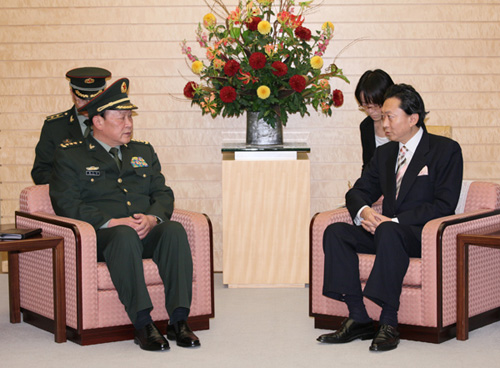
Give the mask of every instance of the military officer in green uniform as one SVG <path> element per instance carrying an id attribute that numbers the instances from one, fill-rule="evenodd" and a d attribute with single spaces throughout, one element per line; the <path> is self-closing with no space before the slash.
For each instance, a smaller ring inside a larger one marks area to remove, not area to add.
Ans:
<path id="1" fill-rule="evenodd" d="M 159 160 L 152 146 L 147 142 L 132 140 L 133 127 L 132 110 L 137 108 L 128 98 L 129 79 L 120 79 L 80 109 L 88 113 L 93 125 L 93 134 L 81 141 L 64 144 L 57 151 L 50 183 L 50 196 L 55 212 L 60 215 L 86 221 L 96 229 L 98 261 L 105 261 L 121 301 L 135 329 L 135 341 L 143 350 L 165 350 L 169 348 L 168 342 L 153 323 L 150 313 L 153 307 L 144 279 L 142 258 L 152 258 L 157 265 L 164 285 L 166 309 L 171 320 L 167 328 L 167 337 L 183 347 L 200 346 L 199 340 L 187 324 L 192 295 L 192 260 L 186 232 L 181 224 L 170 220 L 173 211 L 174 197 L 172 190 L 166 185 Z"/>
<path id="2" fill-rule="evenodd" d="M 81 107 L 104 90 L 106 83 L 106 79 L 111 78 L 111 73 L 106 69 L 95 67 L 83 67 L 70 70 L 66 74 L 66 78 L 70 79 L 70 91 L 74 105 L 68 110 L 63 112 L 48 116 L 45 121 L 41 131 L 40 138 L 35 150 L 36 155 L 33 167 L 31 173 L 32 178 L 35 184 L 47 184 L 50 178 L 56 147 L 60 144 L 80 141 L 89 132 L 90 124 L 86 113 L 80 113 L 76 110 Z"/>

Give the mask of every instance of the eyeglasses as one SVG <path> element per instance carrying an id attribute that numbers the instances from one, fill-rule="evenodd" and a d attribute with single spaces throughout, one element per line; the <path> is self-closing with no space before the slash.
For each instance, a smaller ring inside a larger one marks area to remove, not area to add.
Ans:
<path id="1" fill-rule="evenodd" d="M 358 107 L 359 110 L 363 112 L 368 112 L 368 111 L 376 109 L 381 107 L 380 105 L 372 104 L 368 105 L 362 105 Z"/>

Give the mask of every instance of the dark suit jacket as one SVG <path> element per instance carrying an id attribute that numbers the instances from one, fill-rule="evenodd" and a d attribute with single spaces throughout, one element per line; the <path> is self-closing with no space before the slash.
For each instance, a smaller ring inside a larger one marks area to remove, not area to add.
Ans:
<path id="1" fill-rule="evenodd" d="M 61 143 L 76 142 L 83 140 L 82 132 L 77 117 L 75 106 L 64 112 L 59 113 L 47 117 L 42 128 L 39 141 L 35 150 L 36 155 L 31 175 L 35 184 L 47 184 L 50 178 L 56 149 Z"/>
<path id="2" fill-rule="evenodd" d="M 353 219 L 361 207 L 365 205 L 371 206 L 382 195 L 384 196 L 382 214 L 391 218 L 398 217 L 399 223 L 413 226 L 415 234 L 420 240 L 422 227 L 429 221 L 435 218 L 453 214 L 457 205 L 461 189 L 463 173 L 463 160 L 460 146 L 457 142 L 445 137 L 430 134 L 425 131 L 403 178 L 398 199 L 395 198 L 395 169 L 399 146 L 399 142 L 390 142 L 377 148 L 374 156 L 352 188 L 346 195 L 346 205 Z M 427 169 L 427 175 L 418 174 Z"/>
<path id="3" fill-rule="evenodd" d="M 373 119 L 368 115 L 360 124 L 360 133 L 362 148 L 362 157 L 363 161 L 362 170 L 363 171 L 373 156 L 376 148 L 375 133 L 374 127 L 374 123 Z"/>
<path id="4" fill-rule="evenodd" d="M 135 213 L 141 213 L 153 215 L 165 220 L 169 220 L 173 212 L 174 198 L 172 190 L 165 185 L 165 179 L 161 172 L 161 166 L 153 148 L 149 143 L 132 140 L 129 144 L 121 146 L 122 156 L 122 167 L 120 171 L 111 155 L 90 135 L 84 142 L 66 145 L 57 150 L 53 171 L 50 182 L 50 196 L 56 214 L 89 222 L 97 230 L 110 219 L 130 216 Z"/>

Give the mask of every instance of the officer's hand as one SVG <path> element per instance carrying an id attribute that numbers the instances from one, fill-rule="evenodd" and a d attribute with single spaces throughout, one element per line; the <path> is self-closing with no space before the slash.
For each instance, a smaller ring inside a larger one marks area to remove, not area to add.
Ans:
<path id="1" fill-rule="evenodd" d="M 136 229 L 138 225 L 139 227 L 140 221 L 131 217 L 127 217 L 123 218 L 114 218 L 109 221 L 108 226 L 108 227 L 112 227 L 120 225 L 124 225 L 129 226 L 135 229 Z"/>
<path id="2" fill-rule="evenodd" d="M 134 219 L 139 221 L 139 227 L 135 228 L 140 239 L 142 239 L 146 237 L 154 226 L 156 225 L 156 217 L 139 213 L 132 215 Z"/>

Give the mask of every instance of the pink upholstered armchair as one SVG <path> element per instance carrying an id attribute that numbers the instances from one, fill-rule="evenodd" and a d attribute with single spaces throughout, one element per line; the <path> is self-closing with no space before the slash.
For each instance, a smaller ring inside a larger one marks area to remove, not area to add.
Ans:
<path id="1" fill-rule="evenodd" d="M 38 185 L 25 188 L 20 194 L 20 211 L 16 211 L 16 226 L 22 228 L 42 228 L 44 234 L 64 236 L 66 285 L 67 338 L 83 345 L 114 341 L 133 339 L 133 327 L 118 297 L 105 264 L 97 262 L 96 235 L 92 226 L 88 223 L 55 215 L 50 201 L 48 185 Z M 209 329 L 209 318 L 214 317 L 212 239 L 212 230 L 209 218 L 203 214 L 175 209 L 172 219 L 183 224 L 187 232 L 193 259 L 193 297 L 189 320 L 192 330 Z M 53 329 L 52 264 L 51 250 L 21 254 L 19 258 L 21 307 L 24 321 L 50 331 Z M 152 260 L 148 259 L 144 261 L 145 277 L 154 307 L 152 316 L 159 328 L 165 332 L 168 316 L 165 309 L 163 285 L 156 266 Z"/>
<path id="2" fill-rule="evenodd" d="M 464 182 L 461 198 L 456 215 L 435 219 L 425 225 L 422 235 L 422 258 L 411 258 L 408 271 L 404 279 L 399 314 L 401 338 L 438 343 L 456 336 L 456 238 L 458 233 L 476 233 L 500 230 L 500 185 L 484 182 Z M 324 264 L 322 241 L 325 228 L 330 224 L 336 222 L 352 223 L 348 211 L 344 208 L 316 214 L 311 221 L 310 228 L 310 314 L 315 320 L 315 327 L 336 330 L 348 313 L 345 304 L 322 296 Z M 500 251 L 492 249 L 471 247 L 469 258 L 470 265 L 469 312 L 471 329 L 476 328 L 500 319 Z M 359 254 L 360 277 L 364 286 L 373 265 L 374 255 Z M 378 320 L 380 313 L 380 307 L 365 298 L 368 313 L 374 320 Z M 373 207 L 381 211 L 380 203 Z"/>

